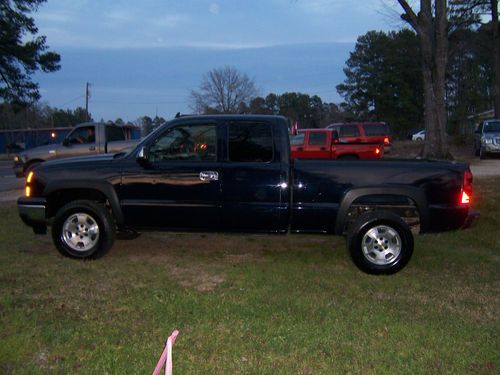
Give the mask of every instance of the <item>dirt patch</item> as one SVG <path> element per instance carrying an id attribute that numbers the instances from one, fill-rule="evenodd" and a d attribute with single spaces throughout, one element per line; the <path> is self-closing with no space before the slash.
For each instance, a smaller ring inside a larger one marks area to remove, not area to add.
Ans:
<path id="1" fill-rule="evenodd" d="M 387 154 L 383 155 L 385 159 L 417 159 L 421 154 L 424 143 L 421 141 L 416 141 L 407 140 L 403 141 L 394 141 L 392 144 L 391 151 Z M 468 145 L 460 144 L 450 140 L 450 152 L 455 160 L 469 163 L 474 161 L 478 158 L 475 157 L 472 145 Z"/>
<path id="2" fill-rule="evenodd" d="M 225 275 L 219 274 L 210 273 L 204 270 L 199 267 L 193 266 L 195 267 L 175 267 L 170 271 L 172 276 L 180 285 L 186 288 L 191 288 L 196 290 L 200 292 L 207 292 L 215 289 L 219 285 L 225 281 Z"/>

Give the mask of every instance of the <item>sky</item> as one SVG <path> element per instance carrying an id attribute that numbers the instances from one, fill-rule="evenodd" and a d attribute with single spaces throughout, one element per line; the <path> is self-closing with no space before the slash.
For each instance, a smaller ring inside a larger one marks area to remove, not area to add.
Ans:
<path id="1" fill-rule="evenodd" d="M 73 108 L 84 105 L 84 92 L 86 81 L 91 84 L 90 110 L 95 120 L 120 118 L 132 121 L 143 115 L 171 118 L 176 112 L 189 113 L 189 92 L 198 86 L 204 73 L 212 69 L 230 65 L 247 74 L 254 80 L 262 95 L 295 91 L 319 95 L 324 101 L 341 102 L 334 87 L 345 79 L 342 70 L 358 36 L 372 30 L 390 30 L 398 27 L 397 17 L 388 16 L 388 6 L 393 0 L 219 0 L 120 0 L 108 1 L 86 0 L 49 0 L 33 14 L 41 35 L 45 35 L 50 49 L 60 53 L 62 69 L 55 73 L 36 75 L 43 101 L 58 108 Z"/>

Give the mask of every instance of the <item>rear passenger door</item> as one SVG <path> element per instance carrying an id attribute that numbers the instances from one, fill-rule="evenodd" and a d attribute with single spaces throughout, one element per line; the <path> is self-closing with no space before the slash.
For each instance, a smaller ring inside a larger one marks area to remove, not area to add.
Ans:
<path id="1" fill-rule="evenodd" d="M 280 213 L 286 210 L 286 206 L 282 204 L 282 189 L 287 189 L 286 182 L 286 175 L 282 172 L 281 163 L 275 151 L 277 145 L 273 137 L 274 121 L 229 121 L 225 127 L 225 159 L 221 166 L 222 174 L 222 194 L 223 198 L 222 213 L 222 226 L 225 230 L 240 231 L 255 231 L 272 232 L 280 230 Z"/>
<path id="2" fill-rule="evenodd" d="M 360 143 L 361 141 L 361 135 L 359 131 L 359 129 L 357 125 L 343 125 L 339 127 L 339 142 L 342 143 Z"/>

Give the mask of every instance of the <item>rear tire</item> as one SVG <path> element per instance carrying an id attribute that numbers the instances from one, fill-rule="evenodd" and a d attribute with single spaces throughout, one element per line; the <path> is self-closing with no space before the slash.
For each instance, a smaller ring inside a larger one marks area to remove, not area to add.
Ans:
<path id="1" fill-rule="evenodd" d="M 347 245 L 351 258 L 356 266 L 364 272 L 371 274 L 393 274 L 398 272 L 405 267 L 411 258 L 414 248 L 413 235 L 408 225 L 397 215 L 389 211 L 374 211 L 363 214 L 359 217 L 349 230 L 347 238 Z"/>
<path id="2" fill-rule="evenodd" d="M 114 243 L 116 231 L 114 221 L 110 213 L 103 205 L 96 202 L 85 200 L 78 200 L 67 204 L 58 210 L 52 225 L 52 235 L 53 241 L 56 247 L 61 254 L 72 258 L 87 259 L 96 259 L 102 257 L 110 250 Z"/>

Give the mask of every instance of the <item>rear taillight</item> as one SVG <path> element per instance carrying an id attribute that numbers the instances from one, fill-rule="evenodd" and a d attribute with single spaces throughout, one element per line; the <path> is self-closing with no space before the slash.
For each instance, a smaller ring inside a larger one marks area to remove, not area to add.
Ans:
<path id="1" fill-rule="evenodd" d="M 375 150 L 375 154 L 378 155 L 380 154 L 380 148 L 376 147 Z"/>
<path id="2" fill-rule="evenodd" d="M 472 173 L 468 170 L 464 172 L 463 183 L 460 198 L 460 204 L 464 205 L 468 205 L 471 203 L 472 193 L 472 188 L 473 178 Z"/>
<path id="3" fill-rule="evenodd" d="M 386 145 L 390 144 L 390 140 L 389 137 L 384 137 L 383 143 Z"/>

